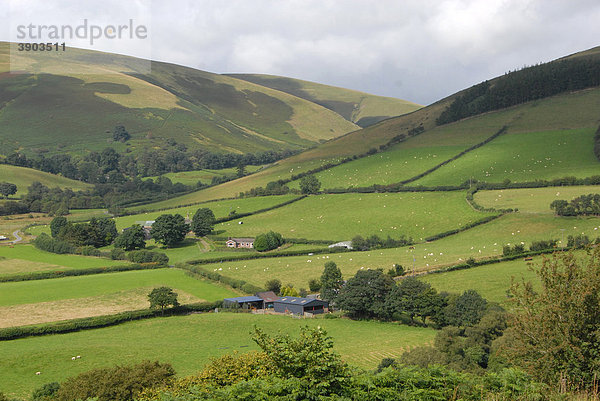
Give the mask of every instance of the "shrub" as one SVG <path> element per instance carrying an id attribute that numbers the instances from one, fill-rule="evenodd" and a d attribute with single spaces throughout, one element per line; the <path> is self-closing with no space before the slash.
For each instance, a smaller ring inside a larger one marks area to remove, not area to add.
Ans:
<path id="1" fill-rule="evenodd" d="M 135 263 L 156 263 L 160 265 L 165 265 L 168 263 L 169 259 L 167 255 L 162 253 L 155 252 L 144 250 L 139 250 L 135 251 L 132 251 L 127 254 L 127 259 Z"/>
<path id="2" fill-rule="evenodd" d="M 98 257 L 101 256 L 101 252 L 97 249 L 89 244 L 78 249 L 78 253 L 85 256 L 94 256 Z"/>
<path id="3" fill-rule="evenodd" d="M 267 233 L 258 235 L 255 240 L 254 247 L 257 251 L 262 252 L 275 249 L 282 245 L 283 245 L 284 241 L 282 236 L 278 233 L 271 231 Z"/>

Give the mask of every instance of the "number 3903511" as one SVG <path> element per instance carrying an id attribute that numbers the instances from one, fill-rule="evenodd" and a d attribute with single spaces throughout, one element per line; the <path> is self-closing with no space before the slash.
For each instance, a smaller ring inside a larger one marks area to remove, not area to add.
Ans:
<path id="1" fill-rule="evenodd" d="M 40 51 L 38 52 L 51 51 L 65 51 L 66 47 L 65 43 L 18 43 L 18 51 L 31 51 L 35 52 Z"/>

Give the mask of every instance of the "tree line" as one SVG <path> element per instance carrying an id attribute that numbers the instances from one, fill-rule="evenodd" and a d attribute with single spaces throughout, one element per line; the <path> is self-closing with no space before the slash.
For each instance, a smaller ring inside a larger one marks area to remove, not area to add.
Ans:
<path id="1" fill-rule="evenodd" d="M 440 115 L 436 121 L 437 125 L 442 125 L 475 115 L 512 106 L 534 100 L 544 98 L 562 93 L 593 87 L 600 86 L 600 64 L 595 57 L 577 57 L 528 67 L 509 73 L 492 81 L 485 81 L 466 90 L 456 97 L 453 101 Z"/>
<path id="2" fill-rule="evenodd" d="M 560 216 L 578 216 L 582 215 L 589 216 L 595 216 L 600 215 L 600 194 L 588 194 L 579 196 L 570 201 L 564 200 L 555 200 L 550 204 L 550 208 L 555 211 L 556 214 Z"/>

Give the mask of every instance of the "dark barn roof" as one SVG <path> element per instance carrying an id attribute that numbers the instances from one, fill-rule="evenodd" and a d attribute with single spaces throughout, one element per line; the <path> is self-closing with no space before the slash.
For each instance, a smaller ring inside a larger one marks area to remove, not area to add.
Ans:
<path id="1" fill-rule="evenodd" d="M 224 299 L 224 301 L 235 302 L 240 303 L 257 302 L 261 302 L 264 300 L 263 299 L 256 296 L 241 296 L 243 297 L 228 298 Z"/>
<path id="2" fill-rule="evenodd" d="M 316 299 L 312 299 L 296 297 L 287 296 L 283 297 L 273 302 L 291 305 L 313 306 L 318 305 L 329 305 L 326 301 Z"/>

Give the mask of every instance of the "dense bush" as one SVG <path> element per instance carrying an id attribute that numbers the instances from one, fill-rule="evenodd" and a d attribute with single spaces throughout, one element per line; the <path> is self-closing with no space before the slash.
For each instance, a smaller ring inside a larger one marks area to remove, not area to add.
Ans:
<path id="1" fill-rule="evenodd" d="M 283 245 L 284 241 L 282 235 L 272 231 L 270 231 L 264 234 L 259 234 L 255 239 L 254 243 L 254 247 L 257 251 L 262 252 L 275 249 L 282 245 Z"/>
<path id="2" fill-rule="evenodd" d="M 549 240 L 544 240 L 532 241 L 530 248 L 531 251 L 535 251 L 552 250 L 557 247 L 558 240 L 551 239 Z"/>
<path id="3" fill-rule="evenodd" d="M 65 241 L 58 239 L 53 238 L 49 236 L 45 233 L 41 233 L 38 237 L 31 241 L 36 248 L 45 251 L 60 254 L 75 253 L 76 248 L 71 244 Z"/>
<path id="4" fill-rule="evenodd" d="M 149 251 L 147 250 L 135 250 L 127 253 L 127 259 L 135 263 L 154 263 L 160 265 L 164 265 L 168 264 L 169 259 L 167 255 L 163 253 Z"/>
<path id="5" fill-rule="evenodd" d="M 507 256 L 520 255 L 524 253 L 525 253 L 525 246 L 521 244 L 516 244 L 512 246 L 508 245 L 503 246 L 503 256 Z"/>
<path id="6" fill-rule="evenodd" d="M 89 399 L 93 398 L 98 401 L 129 401 L 135 398 L 144 389 L 166 384 L 175 375 L 175 371 L 170 364 L 164 364 L 157 362 L 144 361 L 138 364 L 127 366 L 116 366 L 112 368 L 101 368 L 88 371 L 68 379 L 62 383 L 54 398 L 58 401 L 68 401 Z"/>
<path id="7" fill-rule="evenodd" d="M 357 251 L 362 251 L 374 249 L 392 248 L 405 246 L 410 245 L 414 243 L 412 238 L 407 238 L 403 235 L 398 239 L 393 239 L 388 235 L 386 239 L 383 239 L 376 235 L 372 235 L 366 238 L 366 239 L 359 235 L 352 238 L 352 248 Z"/>
<path id="8" fill-rule="evenodd" d="M 570 201 L 562 200 L 555 200 L 550 204 L 550 208 L 555 211 L 557 215 L 561 216 L 600 215 L 600 194 L 589 194 L 577 197 Z"/>

